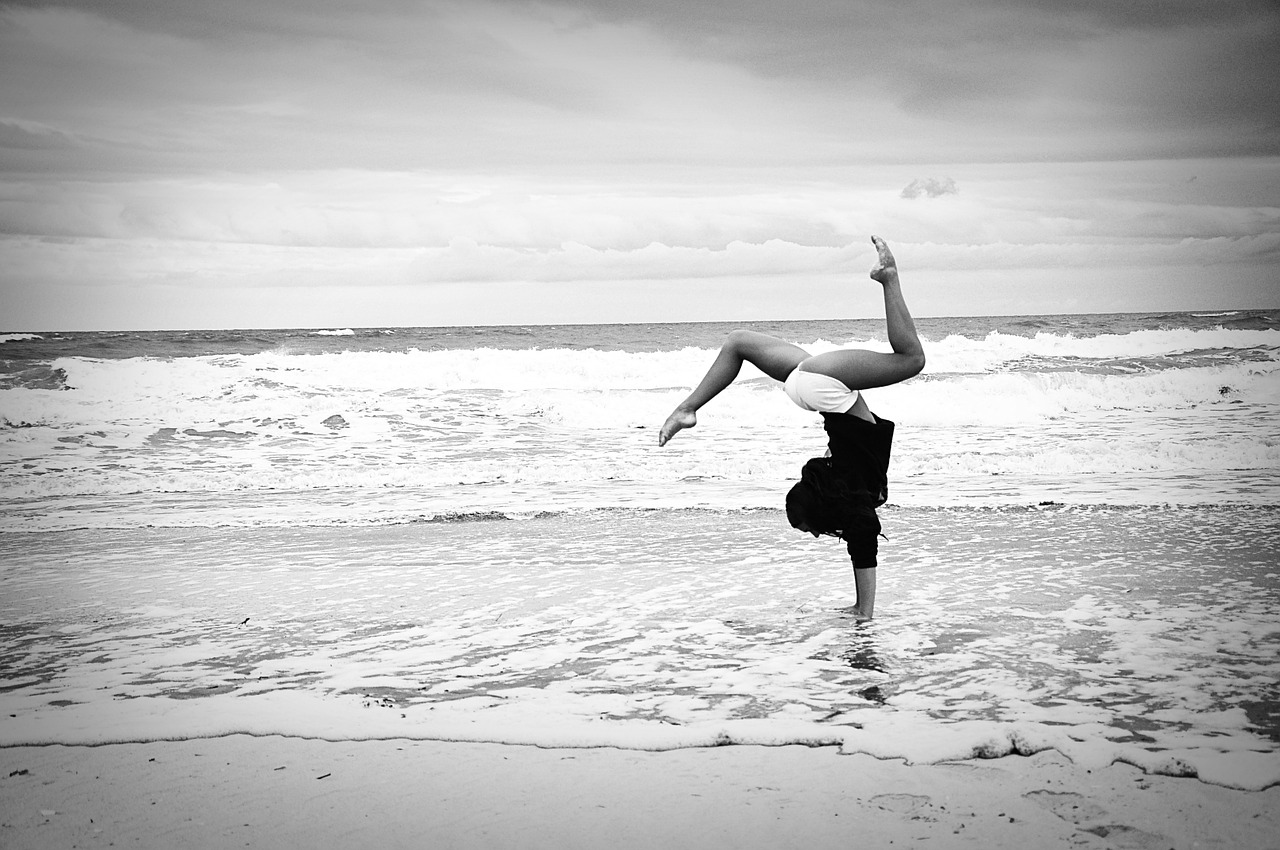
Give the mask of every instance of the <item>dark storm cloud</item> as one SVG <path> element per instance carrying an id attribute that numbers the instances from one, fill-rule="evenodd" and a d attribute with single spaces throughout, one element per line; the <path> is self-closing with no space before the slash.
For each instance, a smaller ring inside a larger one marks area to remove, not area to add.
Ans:
<path id="1" fill-rule="evenodd" d="M 35 151 L 55 150 L 62 151 L 75 149 L 82 146 L 70 135 L 52 128 L 0 119 L 0 148 Z"/>
<path id="2" fill-rule="evenodd" d="M 523 167 L 532 163 L 598 162 L 603 165 L 703 162 L 709 156 L 758 162 L 1091 160 L 1280 154 L 1280 6 L 1272 2 L 1106 2 L 1102 0 L 964 0 L 952 4 L 827 0 L 710 2 L 607 0 L 465 2 L 382 0 L 355 5 L 337 0 L 178 2 L 171 0 L 44 0 L 0 6 L 0 119 L 94 141 L 61 164 L 71 171 L 327 168 Z M 34 159 L 19 132 L 0 139 L 0 167 L 23 171 L 57 165 L 49 150 Z M 737 125 L 754 146 L 724 145 L 710 130 Z M 687 67 L 665 80 L 658 69 L 679 62 Z M 595 48 L 567 56 L 562 47 L 595 43 Z"/>
<path id="3" fill-rule="evenodd" d="M 383 2 L 357 8 L 345 3 L 163 3 L 123 0 L 107 4 L 67 2 L 11 5 L 0 9 L 0 120 L 44 123 L 62 133 L 93 140 L 63 166 L 71 172 L 198 171 L 208 167 L 230 169 L 367 167 L 381 169 L 436 167 L 519 149 L 522 121 L 529 113 L 589 115 L 607 107 L 596 89 L 572 70 L 541 65 L 521 53 L 517 38 L 493 36 L 480 21 L 443 21 L 435 4 Z M 0 168 L 27 171 L 33 158 L 12 155 L 0 137 Z"/>
<path id="4" fill-rule="evenodd" d="M 1280 5 L 1270 0 L 1137 0 L 968 0 L 944 4 L 912 0 L 890 3 L 867 0 L 813 0 L 787 4 L 761 0 L 726 3 L 690 3 L 674 0 L 638 3 L 621 0 L 552 0 L 579 13 L 614 20 L 641 21 L 700 54 L 721 57 L 766 76 L 814 81 L 830 86 L 881 89 L 903 110 L 961 123 L 988 123 L 995 157 L 1020 158 L 1016 147 L 1000 140 L 1010 128 L 1078 137 L 1080 151 L 1052 150 L 1046 154 L 1067 159 L 1191 155 L 1273 155 L 1280 152 L 1280 42 Z M 867 130 L 876 131 L 876 116 L 868 115 Z M 1032 158 L 1047 152 L 1023 151 Z"/>

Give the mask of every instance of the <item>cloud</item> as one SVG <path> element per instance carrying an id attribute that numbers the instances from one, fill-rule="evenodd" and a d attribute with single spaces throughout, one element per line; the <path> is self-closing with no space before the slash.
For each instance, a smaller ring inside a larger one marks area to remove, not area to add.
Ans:
<path id="1" fill-rule="evenodd" d="M 571 242 L 553 249 L 537 251 L 477 245 L 469 240 L 456 240 L 445 248 L 423 250 L 410 266 L 409 280 L 424 283 L 472 281 L 516 281 L 565 282 L 638 281 L 729 278 L 746 279 L 788 275 L 807 276 L 847 273 L 854 258 L 861 257 L 869 269 L 872 256 L 870 246 L 814 247 L 774 240 L 759 244 L 733 242 L 720 249 L 683 247 L 655 243 L 631 250 L 599 249 Z"/>
<path id="2" fill-rule="evenodd" d="M 1 164 L 51 173 L 183 175 L 289 169 L 464 170 L 495 169 L 553 174 L 775 166 L 823 168 L 838 162 L 945 162 L 1174 157 L 1181 155 L 1275 153 L 1280 143 L 1280 88 L 1270 85 L 1280 67 L 1280 8 L 1270 4 L 1123 4 L 1123 14 L 1098 3 L 1049 4 L 1038 0 L 963 0 L 924 17 L 910 5 L 857 2 L 628 3 L 600 0 L 534 3 L 377 0 L 355 6 L 324 0 L 64 2 L 5 6 L 0 12 L 0 100 L 12 120 L 34 122 L 93 142 L 74 153 L 16 157 L 0 148 Z"/>
<path id="3" fill-rule="evenodd" d="M 900 197 L 907 199 L 916 199 L 923 195 L 932 198 L 950 194 L 957 194 L 959 190 L 954 180 L 948 176 L 944 178 L 916 178 L 902 190 Z"/>
<path id="4" fill-rule="evenodd" d="M 916 265 L 945 275 L 949 269 L 1094 268 L 1098 262 L 1273 263 L 1280 136 L 1280 6 L 1259 0 L 1111 3 L 1104 0 L 957 0 L 921 15 L 918 5 L 852 0 L 694 2 L 683 0 L 374 0 L 356 5 L 336 0 L 20 0 L 0 5 L 0 234 L 0 262 L 23 269 L 23 280 L 86 288 L 99 278 L 213 292 L 217 286 L 350 288 L 428 283 L 463 296 L 475 281 L 516 280 L 534 295 L 604 281 L 618 293 L 637 281 L 758 281 L 765 299 L 779 276 L 810 280 L 860 274 L 867 233 L 912 247 Z"/>
<path id="5" fill-rule="evenodd" d="M 696 163 L 759 163 L 835 153 L 840 143 L 812 138 L 807 110 L 733 65 L 679 53 L 643 27 L 622 27 L 601 22 L 571 26 L 539 5 L 475 2 L 381 3 L 349 8 L 338 4 L 230 3 L 219 5 L 219 22 L 207 22 L 191 3 L 101 5 L 0 9 L 0 101 L 15 109 L 14 117 L 109 142 L 41 165 L 67 175 L 140 174 L 156 176 L 308 169 L 560 171 Z"/>
<path id="6" fill-rule="evenodd" d="M 0 118 L 0 149 L 21 150 L 73 150 L 82 146 L 79 142 L 70 135 L 55 128 L 36 122 Z"/>
<path id="7" fill-rule="evenodd" d="M 767 0 L 742 0 L 727 14 L 723 4 L 656 0 L 640 4 L 624 0 L 565 0 L 558 4 L 610 20 L 638 23 L 660 32 L 691 54 L 731 63 L 760 78 L 783 83 L 793 97 L 857 97 L 839 112 L 852 120 L 828 123 L 893 140 L 872 157 L 913 156 L 927 162 L 1125 158 L 1275 154 L 1280 148 L 1280 88 L 1271 83 L 1280 71 L 1280 7 L 1270 0 L 1179 1 L 1115 3 L 1102 0 L 958 0 L 923 14 L 915 3 L 888 4 L 874 0 L 811 0 L 782 4 Z M 930 130 L 930 141 L 923 143 L 908 131 Z M 874 109 L 865 109 L 867 93 L 875 93 Z"/>
<path id="8" fill-rule="evenodd" d="M 967 166 L 948 178 L 915 178 L 903 189 L 901 168 L 859 169 L 800 186 L 766 171 L 752 174 L 753 184 L 741 185 L 709 174 L 701 181 L 631 185 L 480 175 L 343 171 L 277 175 L 277 180 L 38 181 L 0 183 L 0 232 L 38 237 L 112 239 L 149 245 L 143 255 L 165 249 L 156 246 L 199 243 L 352 250 L 372 258 L 378 250 L 441 251 L 453 244 L 473 243 L 481 253 L 493 249 L 508 257 L 494 269 L 503 279 L 571 277 L 570 258 L 584 263 L 582 276 L 613 274 L 593 271 L 602 259 L 660 245 L 682 254 L 687 274 L 723 275 L 722 266 L 697 251 L 724 252 L 729 245 L 764 245 L 777 242 L 815 250 L 862 244 L 872 232 L 893 242 L 1083 246 L 1090 241 L 1139 245 L 1189 239 L 1241 239 L 1280 231 L 1280 212 L 1272 205 L 1267 187 L 1275 187 L 1275 167 L 1265 161 Z M 460 279 L 482 279 L 488 266 L 460 264 L 454 255 L 443 256 Z M 174 247 L 178 262 L 184 257 L 197 269 L 205 256 Z M 774 270 L 773 256 L 756 255 L 750 261 Z M 605 254 L 567 252 L 571 244 Z M 796 265 L 795 271 L 810 269 L 807 258 Z"/>

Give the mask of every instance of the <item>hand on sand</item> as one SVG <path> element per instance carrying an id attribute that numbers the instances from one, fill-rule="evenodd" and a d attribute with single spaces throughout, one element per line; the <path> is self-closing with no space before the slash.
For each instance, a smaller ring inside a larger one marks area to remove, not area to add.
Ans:
<path id="1" fill-rule="evenodd" d="M 887 245 L 880 237 L 872 235 L 871 240 L 878 251 L 878 261 L 869 273 L 871 278 L 882 284 L 897 281 L 898 274 L 894 257 Z"/>
<path id="2" fill-rule="evenodd" d="M 696 426 L 696 415 L 692 412 L 677 408 L 666 420 L 659 433 L 659 447 L 664 446 L 678 431 Z"/>

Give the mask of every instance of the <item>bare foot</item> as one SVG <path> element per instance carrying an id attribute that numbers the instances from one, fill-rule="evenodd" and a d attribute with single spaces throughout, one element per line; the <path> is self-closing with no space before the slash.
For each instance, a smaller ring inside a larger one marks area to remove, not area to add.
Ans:
<path id="1" fill-rule="evenodd" d="M 873 614 L 864 612 L 855 605 L 838 609 L 841 612 L 851 616 L 855 619 L 862 621 L 873 619 Z"/>
<path id="2" fill-rule="evenodd" d="M 896 282 L 898 277 L 896 262 L 886 243 L 879 236 L 872 236 L 871 240 L 877 249 L 878 255 L 878 262 L 871 270 L 869 274 L 872 279 L 882 284 Z"/>
<path id="3" fill-rule="evenodd" d="M 666 420 L 659 433 L 659 447 L 664 446 L 678 431 L 696 426 L 696 415 L 691 411 L 680 408 L 677 408 Z"/>

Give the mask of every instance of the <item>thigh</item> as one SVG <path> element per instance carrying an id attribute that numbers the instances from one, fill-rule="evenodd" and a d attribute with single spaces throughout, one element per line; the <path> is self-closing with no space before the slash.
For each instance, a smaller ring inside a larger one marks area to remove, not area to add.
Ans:
<path id="1" fill-rule="evenodd" d="M 805 370 L 830 376 L 839 380 L 851 389 L 860 390 L 886 386 L 900 382 L 912 377 L 920 371 L 913 361 L 901 355 L 857 349 L 844 349 L 822 353 L 811 358 L 805 363 Z"/>
<path id="2" fill-rule="evenodd" d="M 782 382 L 803 361 L 809 358 L 808 352 L 798 346 L 773 336 L 753 331 L 735 331 L 731 336 L 733 348 L 740 357 L 754 365 L 767 375 Z"/>

